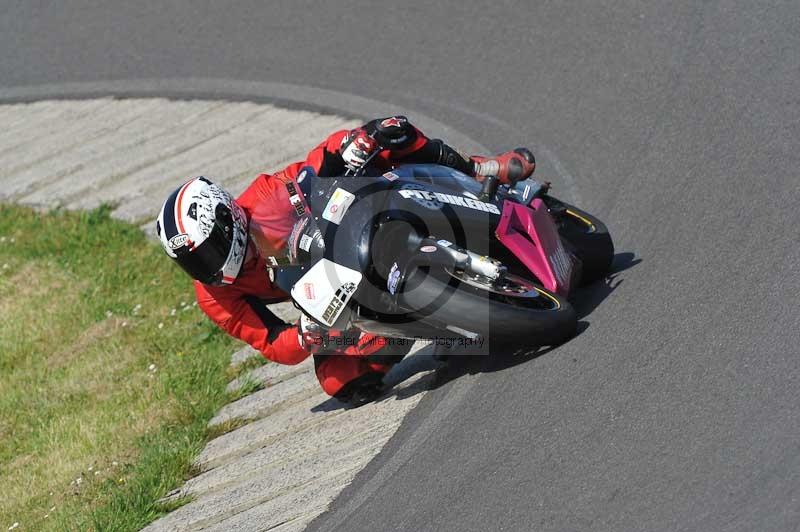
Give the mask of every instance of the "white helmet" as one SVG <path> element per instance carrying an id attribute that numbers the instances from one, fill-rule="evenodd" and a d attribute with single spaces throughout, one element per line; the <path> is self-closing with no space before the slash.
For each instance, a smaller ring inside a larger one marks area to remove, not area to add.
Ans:
<path id="1" fill-rule="evenodd" d="M 230 284 L 234 282 L 240 271 L 245 258 L 248 240 L 248 221 L 244 211 L 225 190 L 201 176 L 188 181 L 173 192 L 164 203 L 156 223 L 156 229 L 162 245 L 168 255 L 195 279 L 205 284 L 213 285 Z"/>

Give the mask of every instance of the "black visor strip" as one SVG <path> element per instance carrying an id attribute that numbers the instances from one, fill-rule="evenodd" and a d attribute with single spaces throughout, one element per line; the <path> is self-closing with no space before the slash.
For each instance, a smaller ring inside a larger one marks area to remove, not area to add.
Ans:
<path id="1" fill-rule="evenodd" d="M 198 246 L 191 251 L 186 247 L 176 250 L 178 263 L 194 278 L 206 284 L 214 284 L 219 281 L 221 270 L 229 254 L 231 244 L 224 234 L 223 230 L 215 224 L 210 235 Z"/>
<path id="2" fill-rule="evenodd" d="M 176 225 L 175 212 L 175 204 L 179 191 L 184 187 L 178 187 L 168 198 L 164 206 L 163 228 L 166 240 L 168 241 L 179 233 Z"/>

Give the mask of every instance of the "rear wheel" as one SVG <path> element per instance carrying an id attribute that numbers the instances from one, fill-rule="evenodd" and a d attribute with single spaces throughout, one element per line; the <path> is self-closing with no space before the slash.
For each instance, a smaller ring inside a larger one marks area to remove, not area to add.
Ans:
<path id="1" fill-rule="evenodd" d="M 564 342 L 575 334 L 577 319 L 574 309 L 566 300 L 527 279 L 507 273 L 495 282 L 463 271 L 443 271 L 444 275 L 433 275 L 424 269 L 417 269 L 404 284 L 402 300 L 421 320 L 455 332 L 462 330 L 506 343 L 516 343 L 530 345 L 556 345 Z"/>
<path id="2" fill-rule="evenodd" d="M 556 220 L 558 231 L 567 248 L 580 259 L 583 264 L 581 283 L 587 284 L 603 278 L 610 272 L 614 254 L 614 247 L 612 239 L 605 224 L 594 216 L 584 211 L 550 196 L 543 199 Z"/>

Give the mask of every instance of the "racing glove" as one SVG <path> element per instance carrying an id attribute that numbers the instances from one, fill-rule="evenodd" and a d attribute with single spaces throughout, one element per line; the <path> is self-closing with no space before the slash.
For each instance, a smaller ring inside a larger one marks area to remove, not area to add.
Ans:
<path id="1" fill-rule="evenodd" d="M 324 351 L 328 351 L 350 356 L 366 356 L 381 350 L 385 343 L 382 338 L 372 334 L 365 333 L 355 328 L 347 330 L 330 329 L 323 326 L 303 314 L 297 322 L 298 342 L 310 354 L 318 354 Z"/>
<path id="2" fill-rule="evenodd" d="M 307 351 L 312 354 L 317 354 L 323 351 L 333 351 L 344 354 L 360 355 L 358 348 L 361 332 L 356 329 L 345 331 L 341 331 L 337 329 L 329 329 L 319 324 L 312 319 L 303 314 L 298 321 L 297 325 L 298 333 L 298 340 L 301 346 Z"/>
<path id="3" fill-rule="evenodd" d="M 329 331 L 314 321 L 303 314 L 297 322 L 298 338 L 299 344 L 307 351 L 312 354 L 316 354 L 320 352 L 327 346 L 329 339 Z"/>
<path id="4" fill-rule="evenodd" d="M 474 175 L 477 181 L 481 182 L 488 176 L 496 176 L 501 184 L 506 185 L 512 185 L 518 181 L 526 179 L 532 175 L 535 169 L 535 159 L 531 151 L 526 148 L 516 148 L 515 150 L 503 153 L 493 157 L 486 157 L 474 156 L 470 157 L 474 167 Z"/>
<path id="5" fill-rule="evenodd" d="M 341 147 L 341 156 L 347 166 L 352 170 L 356 170 L 362 167 L 373 152 L 378 149 L 378 143 L 362 128 L 352 130 L 343 140 Z"/>

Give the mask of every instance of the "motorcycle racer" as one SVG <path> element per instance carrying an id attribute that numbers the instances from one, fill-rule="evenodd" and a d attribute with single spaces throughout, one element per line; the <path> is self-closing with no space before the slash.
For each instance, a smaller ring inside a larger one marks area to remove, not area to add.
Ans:
<path id="1" fill-rule="evenodd" d="M 287 324 L 268 310 L 267 304 L 288 300 L 288 295 L 273 284 L 269 274 L 269 259 L 285 248 L 298 214 L 304 210 L 300 184 L 308 170 L 322 177 L 342 176 L 347 168 L 357 169 L 368 161 L 380 172 L 405 163 L 433 163 L 452 167 L 481 181 L 487 176 L 496 176 L 501 184 L 510 184 L 530 176 L 535 168 L 535 159 L 529 150 L 522 148 L 492 157 L 464 156 L 439 139 L 429 139 L 403 116 L 394 116 L 368 122 L 358 129 L 336 131 L 310 152 L 304 161 L 294 163 L 274 174 L 260 174 L 235 201 L 230 194 L 204 177 L 196 177 L 176 189 L 164 202 L 156 223 L 157 234 L 166 253 L 193 277 L 198 306 L 219 326 L 229 334 L 246 342 L 276 363 L 298 364 L 313 354 L 316 375 L 324 391 L 337 399 L 359 405 L 374 399 L 381 393 L 381 380 L 388 370 L 405 355 L 410 345 L 390 343 L 375 335 L 346 331 L 328 331 L 304 316 L 294 325 Z"/>

